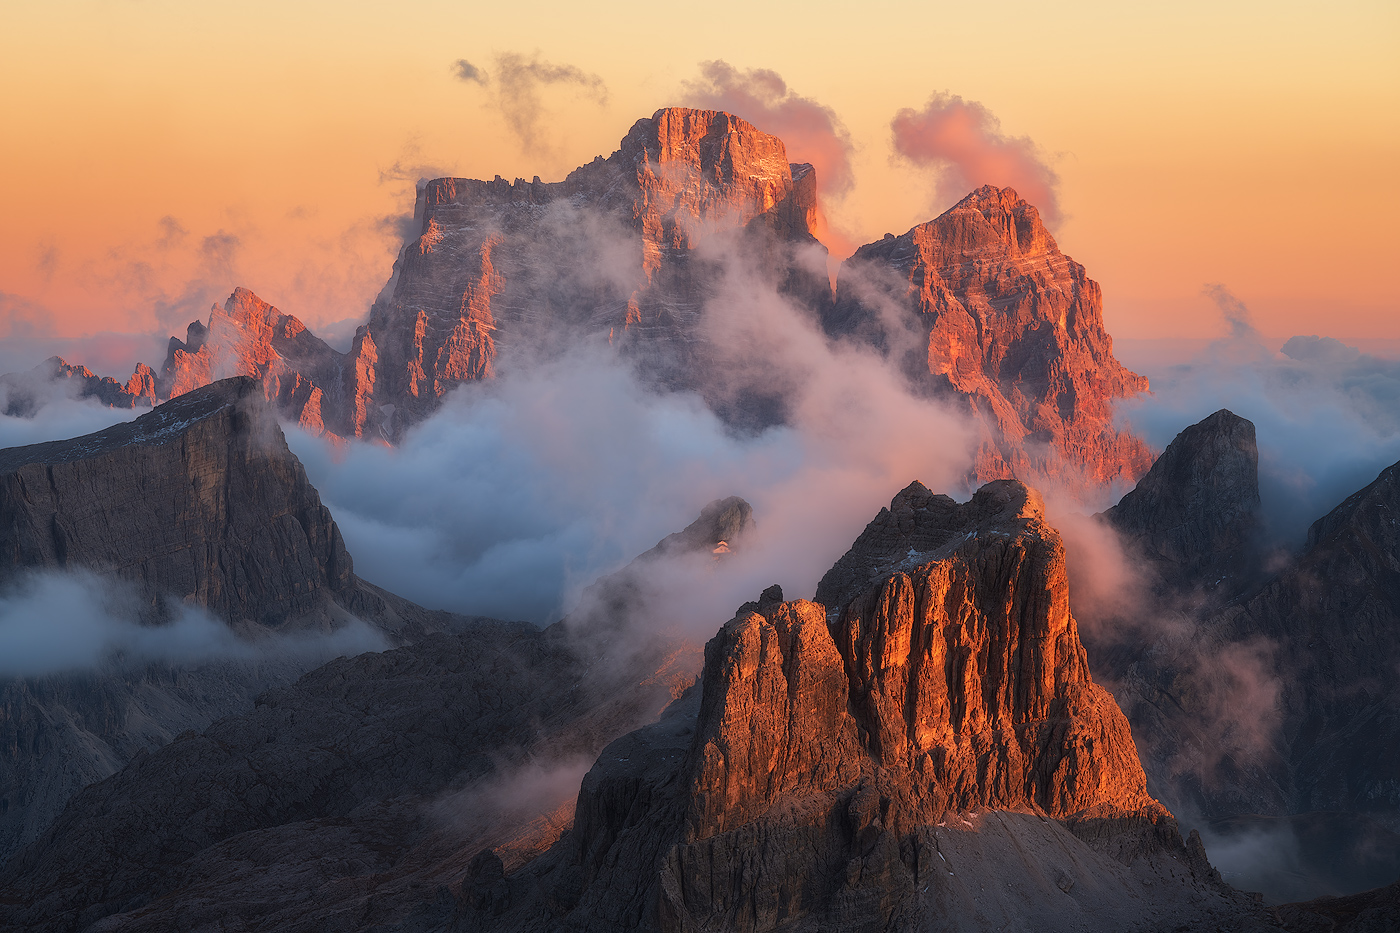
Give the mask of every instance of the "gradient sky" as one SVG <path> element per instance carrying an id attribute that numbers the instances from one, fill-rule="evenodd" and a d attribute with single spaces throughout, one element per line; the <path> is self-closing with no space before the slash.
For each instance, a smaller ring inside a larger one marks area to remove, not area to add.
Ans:
<path id="1" fill-rule="evenodd" d="M 678 101 L 704 60 L 777 71 L 793 91 L 833 108 L 855 143 L 855 187 L 827 211 L 859 243 L 905 229 L 938 213 L 934 170 L 895 158 L 889 122 L 900 108 L 919 108 L 936 91 L 979 102 L 999 118 L 1005 135 L 1031 138 L 1059 177 L 1059 244 L 1103 284 L 1109 332 L 1122 338 L 1214 336 L 1224 329 L 1202 286 L 1221 282 L 1250 307 L 1258 330 L 1272 337 L 1314 332 L 1346 339 L 1400 338 L 1400 300 L 1393 276 L 1400 239 L 1400 6 L 1393 1 L 1332 3 L 1040 3 L 704 4 L 612 3 L 603 14 L 580 4 L 245 2 L 215 5 L 133 0 L 24 4 L 7 0 L 0 16 L 0 337 L 175 332 L 241 284 L 334 338 L 346 336 L 387 278 L 417 177 L 436 174 L 560 178 L 572 167 L 612 151 L 633 120 Z M 598 75 L 606 91 L 557 84 L 543 89 L 536 143 L 529 148 L 511 131 L 493 89 L 455 79 L 452 64 L 464 58 L 490 72 L 510 52 Z"/>

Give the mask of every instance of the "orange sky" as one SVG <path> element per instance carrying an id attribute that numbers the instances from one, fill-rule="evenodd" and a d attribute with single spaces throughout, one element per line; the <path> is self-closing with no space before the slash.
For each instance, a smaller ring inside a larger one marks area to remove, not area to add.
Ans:
<path id="1" fill-rule="evenodd" d="M 569 168 L 612 151 L 633 120 L 676 102 L 705 59 L 776 70 L 794 91 L 834 108 L 854 140 L 855 187 L 829 214 L 862 243 L 934 216 L 933 175 L 892 155 L 890 119 L 941 90 L 980 102 L 1000 119 L 1004 134 L 1032 138 L 1060 178 L 1060 245 L 1104 285 L 1108 329 L 1118 337 L 1211 336 L 1221 327 L 1202 285 L 1220 281 L 1247 303 L 1265 334 L 1319 333 L 1344 338 L 1400 338 L 1400 300 L 1391 275 L 1400 238 L 1400 7 L 1391 0 L 1328 5 L 1289 3 L 872 4 L 858 12 L 847 4 L 611 4 L 606 15 L 564 2 L 490 8 L 464 3 L 247 2 L 221 5 L 107 0 L 3 6 L 0 15 L 0 336 L 173 333 L 239 284 L 335 337 L 363 318 L 398 249 L 396 219 L 411 211 L 412 183 L 420 174 L 560 178 Z M 536 144 L 528 150 L 510 130 L 492 89 L 454 79 L 452 63 L 465 58 L 491 72 L 499 55 L 515 52 L 599 76 L 607 94 L 545 87 Z"/>

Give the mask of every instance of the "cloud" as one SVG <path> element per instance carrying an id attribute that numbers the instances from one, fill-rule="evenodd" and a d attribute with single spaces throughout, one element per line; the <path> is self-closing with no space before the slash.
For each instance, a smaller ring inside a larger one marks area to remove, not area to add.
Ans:
<path id="1" fill-rule="evenodd" d="M 939 172 L 934 193 L 940 209 L 945 209 L 982 184 L 1014 188 L 1021 197 L 1037 207 L 1047 226 L 1055 229 L 1063 218 L 1058 201 L 1058 175 L 1046 164 L 1040 149 L 1030 138 L 1003 136 L 998 118 L 980 103 L 946 93 L 934 93 L 922 110 L 901 109 L 890 122 L 896 154 L 918 165 L 934 168 Z"/>
<path id="2" fill-rule="evenodd" d="M 537 53 L 528 58 L 518 53 L 507 53 L 496 56 L 495 103 L 510 129 L 527 152 L 551 153 L 553 147 L 542 124 L 546 112 L 540 89 L 546 86 L 573 87 L 579 95 L 600 105 L 606 105 L 608 97 L 607 89 L 601 77 L 584 71 L 573 65 L 552 63 L 542 60 Z"/>
<path id="3" fill-rule="evenodd" d="M 582 588 L 689 523 L 712 500 L 738 494 L 752 502 L 757 526 L 740 560 L 680 562 L 654 573 L 672 575 L 644 623 L 705 640 L 742 604 L 776 581 L 792 596 L 812 596 L 817 581 L 893 494 L 917 477 L 935 489 L 957 491 L 970 460 L 971 431 L 964 418 L 910 392 L 902 375 L 875 351 L 828 341 L 806 311 L 782 296 L 742 248 L 722 236 L 704 239 L 694 262 L 705 267 L 712 288 L 700 318 L 711 382 L 704 398 L 692 392 L 657 392 L 606 339 L 551 328 L 535 353 L 521 338 L 502 348 L 497 379 L 456 389 L 433 417 L 409 431 L 398 449 L 356 444 L 344 450 L 294 431 L 287 435 L 338 522 L 361 576 L 429 606 L 550 623 L 573 607 Z M 734 432 L 710 406 L 755 397 L 776 397 L 787 423 L 756 433 Z M 620 283 L 635 273 L 635 251 L 612 251 L 601 220 L 586 239 L 598 249 L 569 260 Z M 568 212 L 568 225 L 583 225 L 586 219 Z"/>
<path id="4" fill-rule="evenodd" d="M 1337 340 L 1314 335 L 1293 337 L 1279 353 L 1267 346 L 1253 326 L 1247 305 L 1222 285 L 1211 285 L 1205 291 L 1220 307 L 1226 334 L 1184 364 L 1142 367 L 1152 384 L 1152 395 L 1119 403 L 1118 414 L 1157 448 L 1163 448 L 1178 431 L 1223 407 L 1255 423 L 1259 447 L 1261 496 L 1269 544 L 1292 549 L 1301 545 L 1308 525 L 1374 479 L 1382 469 L 1400 460 L 1400 362 L 1367 355 Z"/>
<path id="5" fill-rule="evenodd" d="M 421 234 L 420 223 L 416 215 L 417 197 L 426 182 L 437 178 L 450 177 L 455 174 L 450 167 L 425 158 L 417 141 L 413 140 L 404 146 L 400 156 L 389 166 L 379 168 L 378 179 L 380 185 L 387 185 L 398 194 L 398 201 L 407 208 L 401 213 L 383 216 L 377 221 L 381 230 L 402 244 L 417 238 Z"/>
<path id="6" fill-rule="evenodd" d="M 489 83 L 489 77 L 485 71 L 465 59 L 459 59 L 454 63 L 452 71 L 455 78 L 466 83 L 474 83 L 484 86 Z"/>
<path id="7" fill-rule="evenodd" d="M 42 305 L 24 296 L 0 291 L 0 331 L 7 339 L 15 337 L 28 337 L 42 331 L 43 325 L 51 316 Z"/>
<path id="8" fill-rule="evenodd" d="M 84 572 L 40 571 L 14 581 L 0 597 L 0 677 L 32 677 L 64 672 L 160 662 L 175 665 L 191 665 L 214 661 L 254 662 L 265 658 L 299 658 L 320 663 L 337 656 L 387 648 L 382 633 L 357 620 L 333 633 L 293 633 L 251 642 L 238 638 L 226 625 L 198 607 L 186 605 L 169 624 L 157 626 L 139 624 L 137 600 L 128 586 Z"/>
<path id="9" fill-rule="evenodd" d="M 1244 303 L 1219 282 L 1204 285 L 1202 293 L 1211 299 L 1220 311 L 1229 329 L 1229 339 L 1260 342 L 1261 336 L 1252 323 L 1252 316 Z"/>
<path id="10" fill-rule="evenodd" d="M 851 160 L 853 146 L 849 132 L 833 110 L 815 100 L 795 94 L 776 71 L 765 69 L 739 70 L 721 59 L 700 63 L 701 77 L 684 83 L 682 87 L 685 101 L 690 106 L 732 113 L 781 138 L 787 146 L 789 158 L 794 162 L 809 162 L 816 168 L 819 187 L 824 194 L 836 198 L 845 196 L 855 183 Z"/>
<path id="11" fill-rule="evenodd" d="M 119 422 L 132 420 L 146 410 L 112 409 L 92 399 L 80 399 L 76 396 L 80 388 L 76 381 L 51 379 L 47 372 L 26 371 L 12 374 L 0 384 L 0 449 L 40 443 L 47 441 L 82 436 Z"/>

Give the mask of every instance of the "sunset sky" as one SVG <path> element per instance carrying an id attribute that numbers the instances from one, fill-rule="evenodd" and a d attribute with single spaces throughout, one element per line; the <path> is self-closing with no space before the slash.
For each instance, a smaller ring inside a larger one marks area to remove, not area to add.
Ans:
<path id="1" fill-rule="evenodd" d="M 859 244 L 929 219 L 951 203 L 937 166 L 896 155 L 890 123 L 903 108 L 921 109 L 936 92 L 979 103 L 1058 176 L 1058 242 L 1104 286 L 1106 325 L 1116 338 L 1213 337 L 1224 327 L 1203 286 L 1220 282 L 1250 307 L 1258 330 L 1275 338 L 1316 333 L 1352 340 L 1400 338 L 1400 291 L 1393 280 L 1400 237 L 1400 6 L 1392 0 L 1332 3 L 1082 3 L 660 4 L 532 4 L 301 2 L 184 3 L 112 0 L 0 6 L 0 337 L 176 333 L 241 284 L 341 343 L 388 277 L 418 177 L 446 174 L 561 179 L 570 168 L 611 152 L 635 119 L 693 97 L 703 61 L 777 72 L 793 93 L 830 108 L 849 134 L 854 185 L 826 206 L 834 227 Z M 531 120 L 529 86 L 510 95 L 501 79 L 512 55 L 575 77 L 535 87 L 539 110 Z M 488 74 L 485 84 L 460 79 L 459 59 Z M 792 159 L 814 158 L 790 139 Z"/>

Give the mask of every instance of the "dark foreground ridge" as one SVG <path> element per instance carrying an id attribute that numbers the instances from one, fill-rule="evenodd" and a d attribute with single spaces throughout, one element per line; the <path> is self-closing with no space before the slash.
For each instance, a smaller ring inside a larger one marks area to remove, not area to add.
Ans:
<path id="1" fill-rule="evenodd" d="M 129 624 L 150 626 L 151 638 L 190 610 L 208 613 L 235 633 L 247 656 L 173 664 L 110 660 L 91 668 L 0 680 L 0 747 L 13 750 L 0 757 L 0 864 L 44 829 L 77 789 L 110 775 L 137 754 L 154 750 L 188 729 L 202 729 L 216 718 L 246 709 L 259 692 L 288 683 L 340 651 L 389 647 L 465 621 L 389 594 L 357 577 L 337 527 L 293 454 L 254 379 L 239 377 L 196 389 L 136 419 L 86 436 L 0 451 L 0 593 L 22 596 L 40 575 L 67 590 L 84 585 L 99 586 L 108 602 L 130 614 Z M 277 638 L 299 637 L 304 650 L 277 649 Z M 320 649 L 311 637 L 340 638 Z"/>

